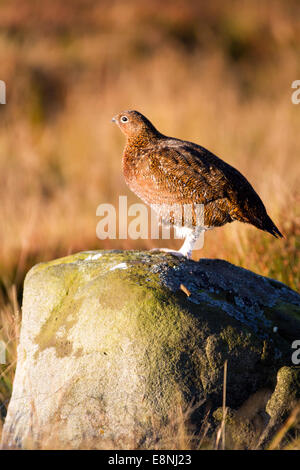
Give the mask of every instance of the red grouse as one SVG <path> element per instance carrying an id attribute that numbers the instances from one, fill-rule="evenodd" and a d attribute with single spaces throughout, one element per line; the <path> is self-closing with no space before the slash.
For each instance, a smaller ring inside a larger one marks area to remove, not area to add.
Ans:
<path id="1" fill-rule="evenodd" d="M 202 224 L 197 223 L 194 213 L 187 224 L 184 219 L 184 232 L 186 239 L 180 251 L 175 253 L 189 257 L 202 230 L 218 227 L 236 220 L 242 222 L 251 224 L 258 228 L 267 232 L 278 238 L 283 236 L 268 215 L 262 201 L 246 178 L 237 170 L 204 148 L 194 143 L 166 136 L 160 133 L 145 116 L 136 111 L 125 111 L 112 118 L 127 138 L 122 160 L 124 177 L 130 189 L 144 201 L 157 211 L 163 223 L 171 223 L 177 228 L 182 228 L 183 220 L 181 216 L 177 217 L 170 215 L 170 206 L 175 205 L 181 207 L 194 207 L 199 204 L 203 209 Z"/>

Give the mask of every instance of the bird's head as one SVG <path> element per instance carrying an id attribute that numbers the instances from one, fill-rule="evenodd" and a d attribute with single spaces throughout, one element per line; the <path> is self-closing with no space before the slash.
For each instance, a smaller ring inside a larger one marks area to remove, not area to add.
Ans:
<path id="1" fill-rule="evenodd" d="M 148 119 L 139 112 L 134 110 L 130 110 L 118 114 L 112 118 L 112 121 L 116 123 L 121 130 L 129 139 L 133 138 L 134 139 L 138 137 L 156 136 L 160 134 L 159 133 Z"/>

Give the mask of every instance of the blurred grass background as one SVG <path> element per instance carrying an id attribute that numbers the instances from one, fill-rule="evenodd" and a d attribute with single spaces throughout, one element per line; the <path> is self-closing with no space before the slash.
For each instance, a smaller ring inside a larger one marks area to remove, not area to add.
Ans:
<path id="1" fill-rule="evenodd" d="M 300 39 L 300 3 L 296 0 L 215 1 L 211 2 L 186 0 L 144 1 L 46 0 L 42 1 L 1 0 L 0 5 L 0 78 L 7 84 L 7 105 L 0 105 L 0 338 L 8 344 L 7 364 L 1 366 L 0 392 L 1 412 L 4 417 L 11 390 L 20 318 L 20 306 L 24 276 L 32 264 L 80 250 L 103 248 L 149 248 L 166 245 L 166 241 L 99 241 L 96 236 L 96 208 L 101 202 L 117 204 L 119 195 L 128 195 L 129 203 L 138 201 L 125 185 L 121 171 L 121 156 L 125 138 L 111 122 L 111 117 L 122 110 L 137 109 L 147 116 L 163 133 L 200 143 L 240 170 L 248 178 L 262 198 L 271 217 L 285 236 L 284 240 L 276 240 L 252 227 L 237 223 L 207 233 L 200 256 L 221 258 L 284 282 L 295 289 L 299 288 L 300 190 L 299 186 L 300 124 L 300 107 L 291 103 L 291 83 L 300 77 L 299 49 Z M 170 241 L 168 247 L 178 247 L 182 241 Z"/>

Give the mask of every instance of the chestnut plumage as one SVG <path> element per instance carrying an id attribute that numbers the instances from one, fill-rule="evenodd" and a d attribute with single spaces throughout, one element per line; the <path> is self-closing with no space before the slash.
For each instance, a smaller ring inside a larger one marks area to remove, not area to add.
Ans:
<path id="1" fill-rule="evenodd" d="M 137 111 L 125 111 L 112 118 L 120 128 L 127 138 L 122 160 L 123 172 L 126 182 L 132 191 L 138 195 L 144 202 L 150 205 L 193 204 L 204 204 L 204 226 L 208 228 L 219 227 L 236 220 L 242 222 L 250 224 L 277 237 L 283 236 L 269 217 L 262 201 L 247 179 L 237 170 L 204 148 L 194 143 L 166 136 L 160 133 L 147 118 Z"/>

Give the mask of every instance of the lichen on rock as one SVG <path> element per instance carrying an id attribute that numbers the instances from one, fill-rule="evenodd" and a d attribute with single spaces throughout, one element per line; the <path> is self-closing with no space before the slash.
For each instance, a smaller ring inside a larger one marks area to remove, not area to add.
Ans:
<path id="1" fill-rule="evenodd" d="M 265 278 L 221 260 L 181 261 L 170 254 L 114 250 L 108 251 L 83 252 L 33 267 L 26 276 L 24 288 L 22 328 L 13 393 L 3 431 L 3 446 L 28 448 L 28 442 L 41 442 L 50 429 L 54 429 L 58 445 L 64 448 L 80 448 L 86 438 L 94 448 L 103 448 L 109 442 L 129 449 L 134 439 L 149 446 L 153 437 L 152 421 L 164 423 L 168 422 L 175 395 L 180 397 L 180 402 L 185 408 L 192 403 L 204 404 L 211 409 L 210 418 L 211 430 L 214 426 L 213 412 L 222 406 L 224 361 L 228 361 L 227 394 L 227 405 L 233 410 L 240 408 L 251 395 L 262 389 L 274 390 L 276 382 L 276 374 L 281 367 L 290 365 L 290 338 L 300 338 L 300 296 L 281 283 Z M 200 426 L 204 413 L 203 405 L 190 416 L 196 428 Z"/>

